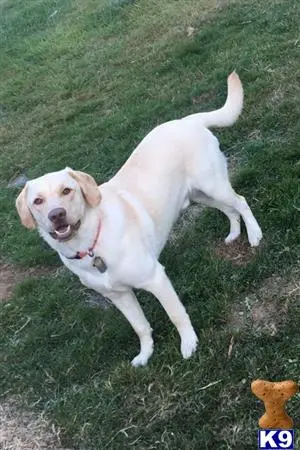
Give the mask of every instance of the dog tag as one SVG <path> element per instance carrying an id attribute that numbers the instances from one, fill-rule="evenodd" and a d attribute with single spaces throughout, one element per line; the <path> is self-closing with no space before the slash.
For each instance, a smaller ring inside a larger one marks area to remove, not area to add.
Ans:
<path id="1" fill-rule="evenodd" d="M 107 269 L 107 267 L 105 263 L 101 257 L 98 256 L 94 258 L 93 265 L 95 267 L 102 273 L 104 273 Z"/>

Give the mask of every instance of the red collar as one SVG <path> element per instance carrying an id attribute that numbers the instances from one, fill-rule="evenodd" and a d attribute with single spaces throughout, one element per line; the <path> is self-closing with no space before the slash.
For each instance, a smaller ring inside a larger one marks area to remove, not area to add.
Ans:
<path id="1" fill-rule="evenodd" d="M 66 258 L 70 259 L 82 259 L 87 256 L 94 257 L 94 249 L 96 245 L 100 234 L 101 226 L 101 220 L 99 220 L 99 222 L 96 235 L 92 246 L 86 251 L 80 251 L 76 252 L 75 256 L 69 257 Z"/>

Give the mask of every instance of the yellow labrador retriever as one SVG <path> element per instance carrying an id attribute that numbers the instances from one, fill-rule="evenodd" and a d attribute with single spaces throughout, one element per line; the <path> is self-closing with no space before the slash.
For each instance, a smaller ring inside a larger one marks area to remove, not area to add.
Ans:
<path id="1" fill-rule="evenodd" d="M 153 351 L 152 330 L 133 292 L 133 288 L 143 289 L 152 293 L 159 301 L 178 331 L 181 341 L 181 353 L 184 358 L 189 358 L 196 349 L 198 340 L 188 315 L 158 259 L 171 229 L 181 210 L 193 200 L 220 209 L 230 220 L 230 231 L 224 242 L 229 243 L 240 235 L 240 217 L 245 221 L 250 246 L 257 246 L 262 238 L 261 230 L 244 197 L 236 194 L 229 182 L 225 158 L 219 148 L 218 140 L 207 128 L 231 126 L 236 120 L 242 110 L 243 98 L 243 88 L 238 76 L 234 71 L 228 78 L 228 91 L 226 103 L 222 108 L 211 112 L 194 114 L 179 120 L 170 121 L 155 128 L 145 137 L 118 172 L 112 179 L 98 187 L 93 178 L 87 174 L 67 168 L 58 172 L 50 173 L 28 182 L 17 199 L 16 204 L 22 223 L 28 228 L 38 228 L 41 235 L 58 253 L 63 263 L 80 278 L 82 283 L 109 298 L 128 320 L 140 339 L 140 353 L 131 361 L 134 366 L 145 365 Z"/>

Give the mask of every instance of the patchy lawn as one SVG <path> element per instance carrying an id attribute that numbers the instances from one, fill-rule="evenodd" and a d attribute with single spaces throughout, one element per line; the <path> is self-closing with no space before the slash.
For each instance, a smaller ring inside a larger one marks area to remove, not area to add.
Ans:
<path id="1" fill-rule="evenodd" d="M 1 17 L 0 127 L 0 214 L 2 283 L 9 285 L 0 306 L 1 384 L 2 424 L 9 428 L 11 399 L 19 399 L 13 406 L 13 418 L 27 415 L 45 418 L 45 424 L 31 435 L 22 436 L 22 427 L 9 432 L 11 448 L 17 448 L 17 438 L 32 450 L 45 431 L 51 437 L 47 448 L 98 449 L 253 449 L 256 445 L 257 422 L 263 407 L 251 393 L 249 384 L 255 378 L 300 380 L 299 219 L 300 128 L 299 1 L 242 1 L 172 0 L 165 2 L 154 0 L 88 0 L 84 2 L 65 0 L 0 1 Z M 57 257 L 37 236 L 20 226 L 14 205 L 19 188 L 8 187 L 10 180 L 20 175 L 32 178 L 67 165 L 90 173 L 100 183 L 108 179 L 126 159 L 140 139 L 156 124 L 197 111 L 212 109 L 222 105 L 226 95 L 226 76 L 235 68 L 240 75 L 245 89 L 245 110 L 233 128 L 215 131 L 230 162 L 234 188 L 247 198 L 264 232 L 264 242 L 256 252 L 248 248 L 244 238 L 229 248 L 222 243 L 228 229 L 228 222 L 219 212 L 195 207 L 185 212 L 177 224 L 161 259 L 189 312 L 200 339 L 199 349 L 192 359 L 185 361 L 180 358 L 178 336 L 159 305 L 150 295 L 139 292 L 139 297 L 154 330 L 155 352 L 146 369 L 133 369 L 129 363 L 137 349 L 137 340 L 129 325 L 119 313 L 96 300 L 87 301 L 87 294 L 75 277 L 57 269 L 60 265 Z M 289 411 L 299 425 L 300 395 L 289 401 Z M 1 429 L 2 444 L 8 428 Z"/>
<path id="2" fill-rule="evenodd" d="M 44 413 L 35 413 L 30 410 L 23 410 L 16 398 L 9 398 L 0 404 L 0 444 L 2 450 L 58 450 L 68 450 L 61 447 L 59 438 L 60 430 L 55 428 L 55 426 L 50 424 L 48 420 L 44 417 Z"/>
<path id="3" fill-rule="evenodd" d="M 23 281 L 32 277 L 38 279 L 40 276 L 53 275 L 54 269 L 48 266 L 42 267 L 39 266 L 26 268 L 11 264 L 7 263 L 0 263 L 0 302 L 8 300 L 12 296 L 15 286 L 19 283 Z"/>

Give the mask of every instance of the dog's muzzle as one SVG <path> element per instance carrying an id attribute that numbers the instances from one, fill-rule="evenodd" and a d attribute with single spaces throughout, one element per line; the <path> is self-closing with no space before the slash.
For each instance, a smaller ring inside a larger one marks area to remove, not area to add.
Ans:
<path id="1" fill-rule="evenodd" d="M 68 240 L 73 237 L 73 236 L 79 228 L 81 224 L 80 220 L 73 224 L 69 224 L 66 219 L 67 214 L 65 208 L 56 208 L 51 210 L 48 215 L 48 219 L 53 223 L 54 231 L 49 232 L 52 238 L 60 241 L 64 241 Z"/>

